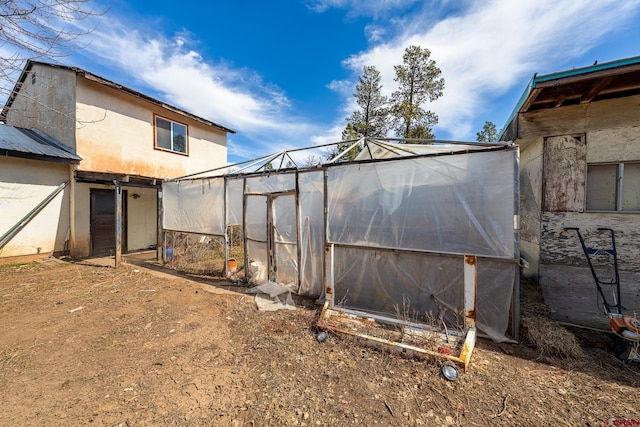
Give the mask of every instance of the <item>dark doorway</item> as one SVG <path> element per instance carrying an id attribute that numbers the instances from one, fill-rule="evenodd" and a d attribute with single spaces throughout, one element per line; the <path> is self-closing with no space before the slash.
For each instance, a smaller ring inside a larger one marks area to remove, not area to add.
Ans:
<path id="1" fill-rule="evenodd" d="M 115 254 L 116 205 L 115 190 L 101 189 L 91 189 L 90 196 L 90 220 L 91 256 L 110 256 Z M 126 190 L 123 190 L 122 228 L 121 233 L 122 251 L 126 251 L 126 202 L 127 198 L 126 194 Z"/>

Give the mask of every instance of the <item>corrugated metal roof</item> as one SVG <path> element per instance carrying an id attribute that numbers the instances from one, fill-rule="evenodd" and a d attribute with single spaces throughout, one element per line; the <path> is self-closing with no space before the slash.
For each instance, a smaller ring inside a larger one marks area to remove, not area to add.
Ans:
<path id="1" fill-rule="evenodd" d="M 71 163 L 79 163 L 82 159 L 77 155 L 72 153 L 70 149 L 54 139 L 36 130 L 31 130 L 0 124 L 0 155 L 58 162 Z"/>

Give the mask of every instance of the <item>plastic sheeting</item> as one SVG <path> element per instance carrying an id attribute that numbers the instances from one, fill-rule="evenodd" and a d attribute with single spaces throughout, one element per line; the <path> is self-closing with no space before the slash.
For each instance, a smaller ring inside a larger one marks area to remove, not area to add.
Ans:
<path id="1" fill-rule="evenodd" d="M 513 224 L 515 199 L 514 184 L 513 151 L 498 151 L 459 155 L 398 160 L 376 163 L 346 165 L 328 169 L 328 242 L 356 245 L 492 256 L 514 258 L 514 241 Z"/>
<path id="2" fill-rule="evenodd" d="M 464 329 L 463 257 L 357 248 L 345 248 L 336 246 L 334 255 L 335 287 L 335 305 L 378 314 L 388 317 L 417 322 L 432 323 L 436 327 L 443 327 L 438 319 L 442 318 L 447 327 L 460 330 Z M 497 341 L 505 340 L 515 276 L 515 264 L 478 258 L 477 319 L 478 329 Z"/>
<path id="3" fill-rule="evenodd" d="M 240 178 L 230 179 L 227 182 L 227 219 L 228 225 L 242 225 L 243 211 L 243 193 L 244 179 Z"/>
<path id="4" fill-rule="evenodd" d="M 272 203 L 273 215 L 273 237 L 275 253 L 275 260 L 277 267 L 276 272 L 276 280 L 280 283 L 293 283 L 296 291 L 298 288 L 298 280 L 297 225 L 295 195 L 281 195 L 274 198 Z"/>
<path id="5" fill-rule="evenodd" d="M 383 141 L 372 140 L 356 157 L 355 160 L 380 159 L 386 159 L 427 154 L 460 153 L 472 150 L 482 150 L 487 148 L 481 144 L 469 145 L 471 144 L 456 144 L 440 143 L 424 145 L 422 144 L 393 144 Z"/>
<path id="6" fill-rule="evenodd" d="M 323 295 L 324 291 L 323 256 L 318 255 L 324 253 L 324 171 L 314 171 L 299 174 L 298 178 L 300 218 L 300 262 L 301 280 L 298 294 L 317 297 Z"/>
<path id="7" fill-rule="evenodd" d="M 212 234 L 224 234 L 223 198 L 225 178 L 227 186 L 227 224 L 244 224 L 246 259 L 251 282 L 261 284 L 274 280 L 285 285 L 292 283 L 301 295 L 321 297 L 325 288 L 325 267 L 332 265 L 325 258 L 325 245 L 334 244 L 333 270 L 335 302 L 349 308 L 377 313 L 392 317 L 410 315 L 418 321 L 444 321 L 448 328 L 464 328 L 464 255 L 475 255 L 477 259 L 477 299 L 476 316 L 478 328 L 495 340 L 506 340 L 511 303 L 518 270 L 517 232 L 514 228 L 518 204 L 518 148 L 501 149 L 439 156 L 402 158 L 373 162 L 326 165 L 321 169 L 199 180 L 164 184 L 165 228 Z"/>
<path id="8" fill-rule="evenodd" d="M 163 228 L 167 230 L 216 235 L 224 235 L 225 226 L 224 195 L 225 182 L 223 177 L 184 181 L 171 181 L 163 183 Z"/>
<path id="9" fill-rule="evenodd" d="M 246 193 L 271 193 L 295 190 L 296 174 L 292 173 L 275 173 L 271 174 L 247 178 L 245 190 Z"/>

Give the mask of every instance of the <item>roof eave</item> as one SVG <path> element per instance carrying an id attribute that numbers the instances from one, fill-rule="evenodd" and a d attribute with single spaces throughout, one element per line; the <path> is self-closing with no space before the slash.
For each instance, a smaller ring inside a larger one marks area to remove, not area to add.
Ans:
<path id="1" fill-rule="evenodd" d="M 8 111 L 11 107 L 20 89 L 33 65 L 36 64 L 57 68 L 66 69 L 75 72 L 76 74 L 88 79 L 123 92 L 186 117 L 228 133 L 235 134 L 236 131 L 203 118 L 144 94 L 122 85 L 89 72 L 80 68 L 37 61 L 29 59 L 24 68 L 0 114 L 0 120 L 5 121 Z"/>
<path id="2" fill-rule="evenodd" d="M 10 157 L 26 159 L 31 160 L 43 161 L 57 163 L 62 163 L 76 165 L 80 163 L 82 159 L 68 158 L 64 158 L 33 153 L 18 151 L 14 150 L 0 149 L 0 157 Z"/>
<path id="3" fill-rule="evenodd" d="M 632 66 L 640 64 L 640 56 L 632 57 L 599 64 L 594 64 L 590 66 L 584 67 L 538 76 L 534 74 L 522 95 L 510 115 L 504 127 L 502 128 L 498 139 L 501 140 L 507 128 L 511 126 L 512 122 L 517 119 L 517 114 L 521 112 L 523 106 L 527 103 L 531 102 L 530 97 L 539 84 L 582 75 L 586 75 L 628 66 Z"/>

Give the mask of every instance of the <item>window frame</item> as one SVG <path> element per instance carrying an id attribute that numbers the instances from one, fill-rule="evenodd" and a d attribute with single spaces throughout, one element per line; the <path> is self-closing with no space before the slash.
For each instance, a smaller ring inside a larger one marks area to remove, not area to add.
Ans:
<path id="1" fill-rule="evenodd" d="M 157 150 L 171 153 L 185 156 L 189 156 L 189 128 L 188 124 L 174 120 L 158 114 L 154 114 L 153 117 L 154 149 Z M 158 131 L 157 120 L 158 118 L 166 121 L 171 124 L 171 135 L 170 140 L 171 144 L 171 148 L 162 147 L 158 145 Z M 173 142 L 174 129 L 173 128 L 174 124 L 176 124 L 185 127 L 185 152 L 179 151 L 174 149 L 174 140 Z"/>
<path id="2" fill-rule="evenodd" d="M 607 162 L 597 163 L 595 162 L 587 164 L 586 174 L 587 174 L 585 182 L 587 187 L 585 193 L 585 211 L 590 212 L 600 212 L 623 213 L 640 213 L 640 205 L 635 209 L 623 209 L 624 189 L 625 182 L 624 175 L 625 165 L 639 165 L 640 161 L 621 161 L 617 162 Z M 615 191 L 615 210 L 599 209 L 589 209 L 587 208 L 589 200 L 589 166 L 614 166 L 616 171 L 615 184 L 615 188 L 610 189 Z"/>

